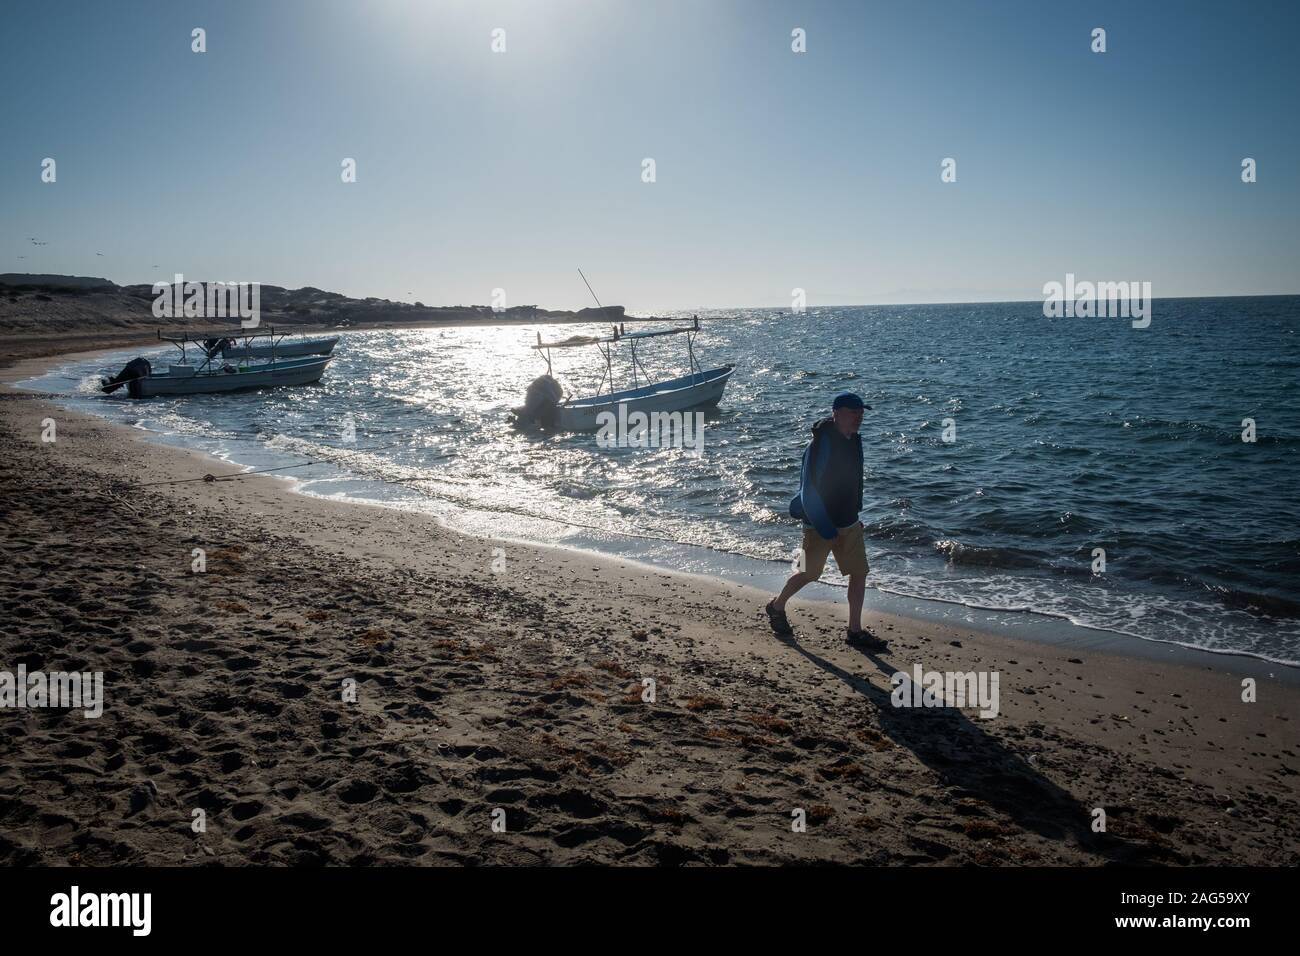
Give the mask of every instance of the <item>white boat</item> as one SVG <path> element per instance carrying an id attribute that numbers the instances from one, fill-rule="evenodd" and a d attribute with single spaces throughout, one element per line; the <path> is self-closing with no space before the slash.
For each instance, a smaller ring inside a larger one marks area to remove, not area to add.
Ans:
<path id="1" fill-rule="evenodd" d="M 147 398 L 157 396 L 225 392 L 270 387 L 306 384 L 317 381 L 321 378 L 331 358 L 317 356 L 251 365 L 234 366 L 227 363 L 214 368 L 202 368 L 186 364 L 169 366 L 166 372 L 152 372 L 128 382 L 128 392 L 132 398 Z"/>
<path id="2" fill-rule="evenodd" d="M 734 367 L 728 365 L 636 388 L 607 393 L 590 398 L 567 401 L 558 405 L 558 428 L 568 431 L 593 431 L 600 428 L 600 414 L 611 412 L 618 418 L 620 405 L 627 405 L 625 416 L 638 411 L 648 414 L 655 412 L 665 413 L 708 407 L 718 404 Z"/>
<path id="3" fill-rule="evenodd" d="M 713 406 L 719 403 L 735 366 L 725 365 L 706 370 L 701 370 L 694 356 L 693 341 L 700 324 L 697 317 L 690 327 L 629 333 L 621 326 L 615 327 L 611 337 L 577 336 L 557 342 L 543 342 L 538 332 L 538 343 L 531 348 L 544 353 L 548 372 L 530 384 L 524 406 L 514 410 L 517 420 L 526 424 L 537 424 L 566 431 L 594 431 L 600 429 L 602 413 L 612 413 L 617 420 L 638 411 L 647 414 L 676 412 Z M 562 387 L 552 376 L 551 349 L 595 345 L 606 359 L 606 370 L 594 396 L 562 400 Z M 682 333 L 687 335 L 690 374 L 667 380 L 639 385 L 639 375 L 645 374 L 637 359 L 636 348 L 640 340 Z M 633 387 L 613 390 L 612 350 L 607 346 L 621 342 L 630 342 Z M 607 380 L 611 389 L 607 392 L 600 392 Z"/>
<path id="4" fill-rule="evenodd" d="M 331 359 L 330 355 L 304 357 L 249 364 L 246 358 L 235 363 L 219 360 L 224 348 L 236 336 L 243 338 L 246 345 L 259 336 L 274 336 L 281 334 L 269 329 L 261 332 L 244 332 L 192 338 L 186 335 L 177 337 L 158 334 L 159 339 L 173 343 L 181 350 L 181 362 L 168 365 L 165 371 L 156 371 L 148 360 L 142 357 L 134 359 L 114 377 L 101 379 L 101 391 L 107 394 L 126 386 L 130 398 L 136 399 L 160 396 L 226 392 L 312 383 L 319 380 Z M 197 348 L 203 358 L 196 364 L 188 361 L 187 346 Z"/>
<path id="5" fill-rule="evenodd" d="M 229 359 L 264 358 L 273 360 L 304 356 L 321 355 L 330 355 L 339 340 L 338 336 L 328 338 L 304 339 L 293 341 L 273 341 L 267 344 L 249 345 L 237 345 L 233 341 L 222 348 L 222 357 Z"/>

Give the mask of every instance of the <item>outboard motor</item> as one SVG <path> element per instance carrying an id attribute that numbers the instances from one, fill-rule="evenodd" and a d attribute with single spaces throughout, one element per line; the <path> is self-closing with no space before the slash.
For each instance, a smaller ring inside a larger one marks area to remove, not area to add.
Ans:
<path id="1" fill-rule="evenodd" d="M 224 349 L 228 346 L 234 346 L 234 340 L 228 337 L 218 337 L 205 339 L 202 344 L 206 358 L 213 358 L 216 354 Z"/>
<path id="2" fill-rule="evenodd" d="M 151 366 L 147 359 L 140 357 L 129 361 L 124 369 L 111 379 L 101 379 L 101 389 L 105 394 L 110 394 L 124 385 L 128 385 L 128 394 L 133 398 L 140 398 L 140 387 L 136 380 L 149 376 L 151 372 Z"/>
<path id="3" fill-rule="evenodd" d="M 548 374 L 538 377 L 527 388 L 524 406 L 515 409 L 516 417 L 525 423 L 536 423 L 546 426 L 554 427 L 558 420 L 558 405 L 563 399 L 563 389 L 557 380 Z"/>

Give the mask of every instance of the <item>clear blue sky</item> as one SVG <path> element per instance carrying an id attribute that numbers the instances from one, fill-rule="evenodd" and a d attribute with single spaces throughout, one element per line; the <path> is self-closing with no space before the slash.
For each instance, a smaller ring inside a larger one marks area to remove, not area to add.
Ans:
<path id="1" fill-rule="evenodd" d="M 574 268 L 581 265 L 603 300 L 635 310 L 789 304 L 791 288 L 806 288 L 809 304 L 1036 299 L 1049 279 L 1149 280 L 1159 296 L 1300 292 L 1298 4 L 1251 2 L 762 2 L 758 0 L 464 0 L 460 2 L 276 0 L 66 2 L 6 0 L 0 32 L 0 270 L 92 274 L 128 284 L 172 276 L 301 285 L 436 304 L 488 303 L 493 287 L 506 288 L 507 303 L 567 307 L 591 304 Z M 1240 182 L 1241 158 L 1258 160 L 1258 183 Z M 940 160 L 957 159 L 957 183 L 940 183 Z M 342 158 L 357 159 L 358 183 L 340 182 Z M 40 183 L 40 162 L 56 158 L 58 183 Z M 1090 52 L 1090 31 L 1106 28 L 1108 53 Z M 208 52 L 191 53 L 192 28 L 206 28 Z M 791 53 L 792 28 L 806 29 L 808 53 Z M 641 182 L 642 158 L 657 161 L 657 183 Z M 508 52 L 493 54 L 490 32 L 504 27 Z"/>

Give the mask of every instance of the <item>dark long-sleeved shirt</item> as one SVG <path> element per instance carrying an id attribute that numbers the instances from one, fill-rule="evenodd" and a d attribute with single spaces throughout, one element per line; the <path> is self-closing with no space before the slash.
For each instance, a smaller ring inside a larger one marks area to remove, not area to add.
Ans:
<path id="1" fill-rule="evenodd" d="M 823 429 L 816 440 L 827 443 L 830 448 L 825 468 L 815 476 L 828 517 L 837 528 L 848 526 L 857 521 L 862 505 L 862 452 L 860 439 L 856 434 L 846 439 L 834 426 Z"/>
<path id="2" fill-rule="evenodd" d="M 863 456 L 860 436 L 855 434 L 846 439 L 835 427 L 832 419 L 826 419 L 813 426 L 813 438 L 803 457 L 800 492 L 791 503 L 790 513 L 816 528 L 824 539 L 834 539 L 839 527 L 846 527 L 857 521 L 862 505 Z"/>

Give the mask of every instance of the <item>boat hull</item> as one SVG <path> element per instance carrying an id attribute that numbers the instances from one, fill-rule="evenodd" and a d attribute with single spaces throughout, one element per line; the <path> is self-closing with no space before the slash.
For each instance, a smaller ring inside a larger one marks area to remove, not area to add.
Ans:
<path id="1" fill-rule="evenodd" d="M 329 355 L 339 340 L 338 336 L 329 338 L 315 339 L 271 345 L 238 346 L 234 345 L 226 346 L 222 351 L 223 357 L 228 359 L 267 358 L 286 358 L 319 355 Z"/>
<path id="2" fill-rule="evenodd" d="M 617 418 L 620 414 L 620 406 L 626 406 L 626 416 L 639 411 L 648 415 L 655 412 L 669 413 L 713 406 L 721 400 L 726 384 L 734 370 L 731 365 L 717 368 L 640 388 L 564 403 L 557 406 L 559 428 L 570 431 L 597 431 L 601 426 L 600 417 L 602 413 L 611 413 Z"/>
<path id="3" fill-rule="evenodd" d="M 250 389 L 308 384 L 319 380 L 331 358 L 320 358 L 271 363 L 261 366 L 254 366 L 232 372 L 201 373 L 190 376 L 151 375 L 130 382 L 130 393 L 132 398 L 146 398 L 159 396 L 230 392 Z"/>

